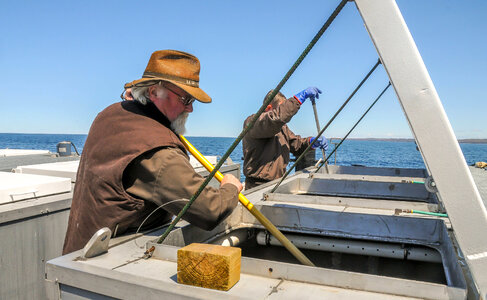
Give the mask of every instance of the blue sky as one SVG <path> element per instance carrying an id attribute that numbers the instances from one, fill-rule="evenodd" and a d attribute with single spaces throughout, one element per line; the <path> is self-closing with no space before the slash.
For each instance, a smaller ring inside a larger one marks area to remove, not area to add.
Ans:
<path id="1" fill-rule="evenodd" d="M 118 101 L 124 83 L 140 78 L 152 51 L 163 49 L 179 49 L 196 55 L 201 62 L 200 86 L 214 99 L 212 104 L 196 103 L 188 121 L 188 136 L 238 136 L 246 117 L 258 110 L 266 93 L 277 85 L 340 1 L 142 1 L 21 1 L 2 1 L 0 5 L 0 85 L 1 89 L 0 132 L 29 133 L 87 133 L 96 114 L 110 104 Z M 487 0 L 456 1 L 450 0 L 396 0 L 411 32 L 458 138 L 487 138 L 487 119 L 485 111 L 487 71 Z M 312 50 L 281 91 L 288 97 L 309 86 L 317 86 L 324 91 L 317 103 L 320 122 L 324 125 L 377 60 L 378 56 L 354 4 L 349 2 L 329 29 Z M 352 137 L 412 137 L 409 128 L 394 92 L 390 89 L 357 128 Z M 341 137 L 347 132 L 388 82 L 384 69 L 380 68 L 325 133 L 326 137 Z M 296 134 L 313 135 L 316 131 L 311 103 L 306 103 L 288 125 Z"/>

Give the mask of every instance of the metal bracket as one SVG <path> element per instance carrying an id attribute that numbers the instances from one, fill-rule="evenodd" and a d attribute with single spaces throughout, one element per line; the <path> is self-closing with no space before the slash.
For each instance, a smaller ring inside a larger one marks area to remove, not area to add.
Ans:
<path id="1" fill-rule="evenodd" d="M 434 182 L 433 177 L 429 176 L 425 179 L 425 187 L 428 192 L 432 193 L 436 193 L 438 192 L 435 181 Z"/>
<path id="2" fill-rule="evenodd" d="M 91 258 L 102 254 L 108 252 L 108 247 L 111 235 L 111 230 L 107 227 L 98 230 L 86 244 L 82 251 L 82 258 Z"/>

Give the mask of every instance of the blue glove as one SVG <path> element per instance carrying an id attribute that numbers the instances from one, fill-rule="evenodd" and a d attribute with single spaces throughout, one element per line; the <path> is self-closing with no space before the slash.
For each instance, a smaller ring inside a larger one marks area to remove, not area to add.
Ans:
<path id="1" fill-rule="evenodd" d="M 295 95 L 294 94 L 294 98 L 295 98 L 302 104 L 304 103 L 306 99 L 311 98 L 313 101 L 316 97 L 317 100 L 319 98 L 319 94 L 323 93 L 322 92 L 321 90 L 316 87 L 308 87 L 308 88 L 302 91 Z"/>
<path id="2" fill-rule="evenodd" d="M 312 145 L 312 149 L 320 148 L 326 151 L 328 147 L 328 142 L 326 138 L 320 136 L 316 142 Z M 315 137 L 310 137 L 310 144 L 312 144 L 315 139 Z"/>

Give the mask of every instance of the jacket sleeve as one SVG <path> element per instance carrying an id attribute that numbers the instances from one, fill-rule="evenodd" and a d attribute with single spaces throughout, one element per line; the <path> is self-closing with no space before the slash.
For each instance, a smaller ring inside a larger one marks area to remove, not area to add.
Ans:
<path id="1" fill-rule="evenodd" d="M 294 98 L 289 98 L 276 108 L 269 111 L 261 114 L 247 134 L 251 138 L 257 139 L 264 138 L 269 138 L 277 134 L 285 124 L 289 122 L 293 116 L 297 113 L 300 107 L 300 103 Z M 248 125 L 253 115 L 245 120 L 244 126 Z"/>
<path id="2" fill-rule="evenodd" d="M 205 179 L 195 172 L 189 161 L 180 149 L 172 148 L 163 148 L 145 154 L 140 158 L 132 163 L 129 171 L 133 173 L 130 177 L 126 191 L 133 196 L 155 203 L 157 206 L 166 205 L 162 208 L 176 216 L 199 188 Z M 233 184 L 225 184 L 218 189 L 206 186 L 182 218 L 192 224 L 206 230 L 211 230 L 230 214 L 236 206 L 238 201 L 238 190 Z"/>
<path id="3" fill-rule="evenodd" d="M 302 154 L 302 153 L 310 144 L 309 139 L 311 138 L 307 137 L 303 138 L 301 136 L 294 134 L 286 125 L 285 134 L 287 135 L 289 142 L 290 147 L 290 151 L 294 156 L 298 156 Z"/>

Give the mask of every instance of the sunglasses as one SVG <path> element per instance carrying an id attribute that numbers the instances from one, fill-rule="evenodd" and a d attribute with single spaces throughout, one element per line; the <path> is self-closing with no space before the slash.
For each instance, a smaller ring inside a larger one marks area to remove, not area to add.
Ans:
<path id="1" fill-rule="evenodd" d="M 164 88 L 165 88 L 178 96 L 179 100 L 186 106 L 191 105 L 196 99 L 189 95 L 185 96 L 183 96 L 176 92 L 172 89 L 166 84 L 162 84 Z M 146 81 L 148 82 L 139 83 L 135 85 L 135 87 L 148 87 L 154 85 L 154 81 Z M 120 96 L 122 100 L 127 100 L 125 96 L 125 89 Z M 160 80 L 158 84 L 161 84 Z M 131 86 L 131 88 L 134 87 L 134 86 Z"/>
<path id="2" fill-rule="evenodd" d="M 188 106 L 192 104 L 196 99 L 189 95 L 185 96 L 183 96 L 176 92 L 167 85 L 163 85 L 164 87 L 165 88 L 173 93 L 179 97 L 179 100 L 184 104 L 182 105 Z"/>

